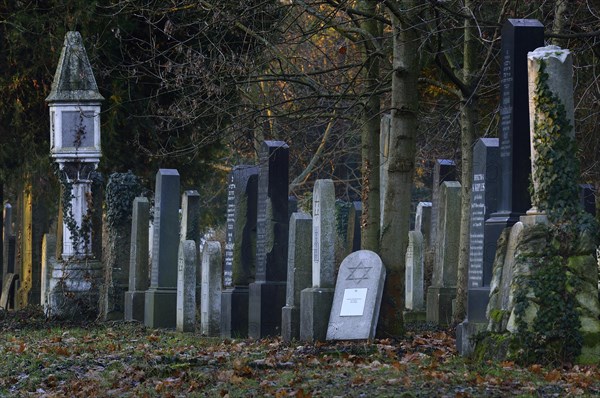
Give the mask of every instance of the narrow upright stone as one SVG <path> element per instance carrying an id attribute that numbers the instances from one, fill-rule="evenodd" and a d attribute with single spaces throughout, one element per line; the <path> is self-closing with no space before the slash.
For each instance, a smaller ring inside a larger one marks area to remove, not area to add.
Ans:
<path id="1" fill-rule="evenodd" d="M 56 236 L 52 234 L 44 234 L 42 242 L 42 252 L 41 275 L 41 284 L 40 305 L 46 310 L 48 303 L 47 294 L 49 290 L 48 286 L 52 272 L 53 265 L 56 261 Z"/>
<path id="2" fill-rule="evenodd" d="M 133 202 L 130 250 L 130 260 L 129 283 L 128 290 L 125 294 L 125 320 L 135 320 L 144 322 L 145 292 L 149 287 L 149 248 L 149 217 L 150 205 L 148 199 L 144 197 L 136 197 Z"/>
<path id="3" fill-rule="evenodd" d="M 317 180 L 314 187 L 313 196 L 312 250 L 312 288 L 304 289 L 301 293 L 300 339 L 307 341 L 324 340 L 326 336 L 329 316 L 332 304 L 335 267 L 334 260 L 336 236 L 335 222 L 335 193 L 333 180 Z"/>
<path id="4" fill-rule="evenodd" d="M 258 166 L 240 165 L 234 167 L 228 178 L 228 191 L 225 257 L 223 273 L 223 287 L 221 302 L 221 337 L 248 337 L 249 284 L 254 280 L 256 257 L 256 219 L 257 197 Z"/>
<path id="5" fill-rule="evenodd" d="M 460 209 L 461 203 L 460 192 L 461 184 L 455 181 L 448 181 L 441 184 L 440 197 L 440 203 L 436 253 L 432 278 L 432 286 L 428 289 L 426 318 L 428 322 L 443 324 L 449 324 L 452 316 L 452 302 L 456 295 L 457 272 L 460 231 Z"/>
<path id="6" fill-rule="evenodd" d="M 183 241 L 186 240 L 193 240 L 196 244 L 197 259 L 196 260 L 196 280 L 196 304 L 199 309 L 200 307 L 201 291 L 201 267 L 200 254 L 197 246 L 200 244 L 200 194 L 195 190 L 185 190 L 182 196 L 181 213 L 180 239 Z"/>
<path id="7" fill-rule="evenodd" d="M 431 244 L 434 248 L 437 247 L 437 237 L 439 218 L 439 209 L 440 205 L 439 201 L 440 189 L 441 184 L 446 181 L 456 181 L 456 166 L 454 160 L 444 159 L 437 159 L 434 165 L 432 191 L 431 229 Z"/>
<path id="8" fill-rule="evenodd" d="M 281 320 L 281 308 L 285 305 L 287 270 L 288 221 L 288 183 L 289 147 L 283 141 L 265 141 L 261 147 L 260 160 L 261 167 L 258 182 L 256 263 L 256 281 L 250 285 L 249 308 L 249 336 L 255 338 L 261 338 L 280 334 Z"/>
<path id="9" fill-rule="evenodd" d="M 202 288 L 201 292 L 202 296 L 201 303 L 201 331 L 203 335 L 210 336 L 220 336 L 221 316 L 222 278 L 222 265 L 221 246 L 219 242 L 214 241 L 210 241 L 205 244 L 202 256 Z"/>
<path id="10" fill-rule="evenodd" d="M 431 232 L 432 202 L 419 202 L 417 206 L 415 217 L 415 231 L 421 232 L 423 236 L 424 250 L 428 249 L 431 244 Z"/>
<path id="11" fill-rule="evenodd" d="M 179 242 L 177 283 L 176 330 L 184 332 L 192 332 L 195 330 L 196 316 L 196 289 L 196 260 L 197 256 L 195 243 L 192 239 Z"/>
<path id="12" fill-rule="evenodd" d="M 423 235 L 419 230 L 409 231 L 409 241 L 406 254 L 405 289 L 405 305 L 407 309 L 415 311 L 422 311 L 425 309 L 424 302 L 424 289 L 423 285 L 424 279 L 424 259 L 423 255 L 424 243 Z"/>
<path id="13" fill-rule="evenodd" d="M 300 308 L 301 290 L 311 287 L 312 279 L 312 219 L 309 214 L 301 213 L 292 213 L 290 220 L 289 233 L 287 286 L 286 297 L 286 304 L 282 309 L 282 337 L 284 341 L 296 340 L 300 338 Z"/>
<path id="14" fill-rule="evenodd" d="M 160 169 L 156 177 L 152 264 L 150 287 L 145 296 L 145 325 L 154 328 L 160 327 L 169 328 L 175 328 L 176 324 L 177 278 L 177 264 L 179 240 L 179 200 L 180 178 L 176 169 Z"/>

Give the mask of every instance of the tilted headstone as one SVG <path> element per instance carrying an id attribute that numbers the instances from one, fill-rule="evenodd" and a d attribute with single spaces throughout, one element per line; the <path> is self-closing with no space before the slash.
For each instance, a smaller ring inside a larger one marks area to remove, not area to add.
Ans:
<path id="1" fill-rule="evenodd" d="M 333 303 L 331 310 L 326 339 L 333 340 L 373 339 L 375 335 L 385 280 L 386 271 L 377 253 L 365 250 L 361 250 L 351 254 L 343 260 L 338 273 Z"/>
<path id="2" fill-rule="evenodd" d="M 239 165 L 234 168 L 228 178 L 228 190 L 225 259 L 223 273 L 223 288 L 221 300 L 221 337 L 248 337 L 249 284 L 254 280 L 256 257 L 256 218 L 257 196 L 258 166 Z"/>
<path id="3" fill-rule="evenodd" d="M 145 314 L 144 321 L 146 326 L 154 328 L 160 327 L 169 328 L 176 328 L 177 280 L 177 266 L 179 239 L 179 200 L 180 176 L 176 169 L 160 169 L 156 176 L 154 212 L 153 250 L 152 255 L 151 284 L 145 295 Z"/>
<path id="4" fill-rule="evenodd" d="M 201 331 L 203 335 L 210 336 L 219 336 L 221 329 L 221 308 L 222 286 L 222 265 L 221 246 L 219 242 L 214 241 L 210 241 L 205 243 L 202 256 L 202 288 L 201 292 L 202 296 L 201 303 Z"/>
<path id="5" fill-rule="evenodd" d="M 149 222 L 150 205 L 148 199 L 144 197 L 136 197 L 133 202 L 130 250 L 130 259 L 129 282 L 128 290 L 125 294 L 125 320 L 135 320 L 144 322 L 145 292 L 149 287 Z"/>
<path id="6" fill-rule="evenodd" d="M 308 288 L 312 285 L 312 219 L 310 215 L 303 213 L 292 213 L 290 219 L 288 253 L 288 266 L 286 300 L 286 304 L 282 309 L 282 337 L 285 342 L 300 339 L 300 308 L 301 290 Z"/>
<path id="7" fill-rule="evenodd" d="M 328 321 L 334 294 L 333 288 L 334 284 L 335 262 L 336 225 L 335 214 L 335 191 L 333 181 L 329 179 L 325 180 L 316 180 L 313 193 L 312 252 L 312 288 L 303 289 L 301 293 L 300 334 L 300 340 L 311 341 L 324 340 L 327 334 Z"/>
<path id="8" fill-rule="evenodd" d="M 437 159 L 434 164 L 432 192 L 431 228 L 431 243 L 436 249 L 437 245 L 437 236 L 439 220 L 439 203 L 440 187 L 443 182 L 448 181 L 456 181 L 456 166 L 454 160 L 444 159 Z"/>
<path id="9" fill-rule="evenodd" d="M 260 171 L 258 181 L 257 221 L 256 268 L 255 282 L 250 284 L 249 307 L 249 337 L 260 338 L 280 334 L 281 320 L 281 309 L 285 304 L 287 273 L 288 218 L 288 183 L 289 147 L 283 141 L 264 141 L 261 147 L 260 156 Z"/>
<path id="10" fill-rule="evenodd" d="M 503 26 L 501 47 L 500 118 L 499 144 L 501 177 L 498 198 L 497 211 L 491 214 L 485 223 L 485 236 L 493 241 L 497 241 L 503 229 L 513 225 L 532 206 L 529 191 L 531 169 L 530 154 L 530 125 L 528 91 L 527 53 L 544 45 L 544 27 L 539 21 L 532 19 L 508 19 Z"/>
<path id="11" fill-rule="evenodd" d="M 406 255 L 405 288 L 405 307 L 410 310 L 417 311 L 425 311 L 424 292 L 424 259 L 423 255 L 424 247 L 424 242 L 423 235 L 419 230 L 409 231 L 409 240 Z"/>
<path id="12" fill-rule="evenodd" d="M 417 206 L 415 217 L 415 231 L 419 231 L 423 234 L 424 250 L 429 248 L 431 244 L 431 224 L 432 202 L 419 202 Z"/>
<path id="13" fill-rule="evenodd" d="M 427 309 L 426 317 L 427 321 L 442 324 L 449 324 L 452 316 L 452 301 L 456 295 L 458 256 L 460 233 L 460 215 L 461 199 L 460 194 L 461 184 L 455 181 L 448 181 L 441 184 L 439 203 L 439 216 L 436 248 L 432 281 L 427 293 Z"/>
<path id="14" fill-rule="evenodd" d="M 195 330 L 196 318 L 196 286 L 197 254 L 195 241 L 191 240 L 187 240 L 179 242 L 178 259 L 176 313 L 176 330 L 184 332 L 192 332 Z"/>

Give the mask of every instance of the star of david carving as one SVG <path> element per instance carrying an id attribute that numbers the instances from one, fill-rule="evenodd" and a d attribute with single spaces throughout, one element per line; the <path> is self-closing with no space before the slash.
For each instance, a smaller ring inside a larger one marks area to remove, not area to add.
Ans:
<path id="1" fill-rule="evenodd" d="M 345 280 L 351 281 L 355 281 L 356 285 L 360 285 L 361 281 L 369 279 L 368 274 L 373 267 L 365 267 L 361 261 L 357 266 L 353 267 L 347 267 L 351 272 Z"/>

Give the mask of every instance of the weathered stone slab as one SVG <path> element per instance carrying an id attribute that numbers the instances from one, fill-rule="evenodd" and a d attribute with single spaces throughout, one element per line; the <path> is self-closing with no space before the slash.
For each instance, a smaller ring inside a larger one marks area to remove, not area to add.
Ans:
<path id="1" fill-rule="evenodd" d="M 221 246 L 219 242 L 214 241 L 210 241 L 205 244 L 202 256 L 202 288 L 201 292 L 202 296 L 201 305 L 201 331 L 203 335 L 210 336 L 219 336 L 221 332 L 221 313 L 222 281 L 222 265 Z"/>
<path id="2" fill-rule="evenodd" d="M 361 250 L 349 255 L 342 263 L 339 270 L 327 333 L 327 340 L 339 340 L 370 339 L 374 338 L 378 320 L 386 272 L 379 256 L 371 251 Z"/>
<path id="3" fill-rule="evenodd" d="M 423 255 L 424 249 L 424 242 L 423 235 L 419 230 L 409 231 L 409 241 L 406 254 L 405 287 L 405 307 L 410 310 L 417 311 L 425 311 L 424 290 L 424 259 Z"/>
<path id="4" fill-rule="evenodd" d="M 145 314 L 144 321 L 146 326 L 154 328 L 160 327 L 169 328 L 175 328 L 176 324 L 177 288 L 177 264 L 179 241 L 179 198 L 180 180 L 179 173 L 173 169 L 159 169 L 156 178 L 154 213 L 154 220 L 151 279 L 150 288 L 146 291 L 145 300 Z"/>
<path id="5" fill-rule="evenodd" d="M 144 318 L 145 292 L 149 286 L 149 277 L 148 273 L 149 269 L 149 217 L 150 205 L 148 199 L 144 197 L 136 197 L 133 202 L 131 234 L 130 251 L 130 260 L 129 283 L 128 290 L 125 294 L 125 320 L 135 320 L 143 322 Z"/>
<path id="6" fill-rule="evenodd" d="M 423 237 L 424 250 L 428 249 L 431 244 L 431 224 L 432 202 L 419 202 L 416 209 L 415 220 L 415 231 L 418 231 L 422 233 Z"/>
<path id="7" fill-rule="evenodd" d="M 265 141 L 261 147 L 259 159 L 261 165 L 258 182 L 257 221 L 256 269 L 256 281 L 249 286 L 249 314 L 248 333 L 250 337 L 261 338 L 280 334 L 281 322 L 281 309 L 285 304 L 287 275 L 288 215 L 288 185 L 289 147 L 283 141 Z"/>
<path id="8" fill-rule="evenodd" d="M 301 290 L 311 287 L 312 279 L 312 219 L 310 215 L 303 213 L 292 213 L 290 219 L 288 253 L 288 266 L 286 300 L 286 304 L 282 309 L 282 337 L 285 342 L 300 339 L 300 310 Z"/>
<path id="9" fill-rule="evenodd" d="M 437 159 L 434 165 L 432 191 L 431 227 L 431 245 L 437 246 L 437 236 L 439 220 L 439 211 L 440 205 L 439 201 L 440 189 L 441 184 L 446 181 L 456 181 L 456 166 L 454 161 L 449 159 Z"/>
<path id="10" fill-rule="evenodd" d="M 192 332 L 195 330 L 196 318 L 196 275 L 197 266 L 196 261 L 197 257 L 195 241 L 191 240 L 187 240 L 179 242 L 177 285 L 176 324 L 176 330 L 184 332 Z"/>

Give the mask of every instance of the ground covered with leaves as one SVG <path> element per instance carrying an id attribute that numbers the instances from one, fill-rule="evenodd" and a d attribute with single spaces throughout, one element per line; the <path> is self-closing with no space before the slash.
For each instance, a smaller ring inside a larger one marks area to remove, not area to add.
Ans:
<path id="1" fill-rule="evenodd" d="M 521 367 L 511 362 L 476 363 L 457 356 L 453 334 L 443 331 L 412 331 L 401 341 L 386 340 L 308 344 L 300 342 L 285 344 L 278 338 L 258 340 L 207 338 L 194 334 L 163 330 L 151 330 L 136 322 L 72 324 L 46 320 L 38 309 L 29 310 L 14 313 L 0 312 L 0 396 L 65 397 L 256 397 L 488 397 L 521 396 L 530 397 L 600 396 L 600 373 L 597 367 L 548 368 L 537 365 Z"/>

